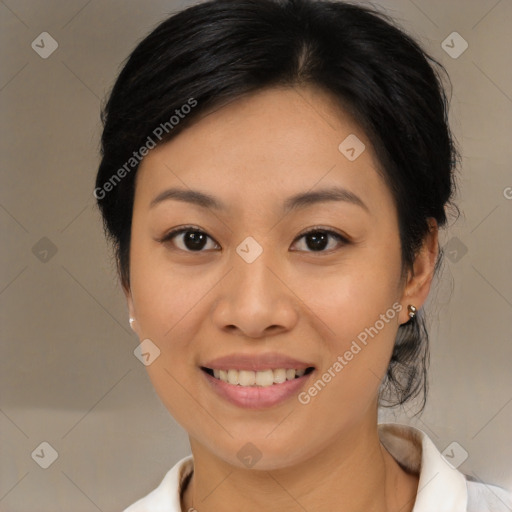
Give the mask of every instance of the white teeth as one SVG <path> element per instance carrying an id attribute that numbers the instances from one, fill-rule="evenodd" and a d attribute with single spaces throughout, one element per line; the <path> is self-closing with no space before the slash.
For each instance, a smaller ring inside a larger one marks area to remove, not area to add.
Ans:
<path id="1" fill-rule="evenodd" d="M 277 369 L 273 371 L 273 382 L 278 383 L 282 383 L 286 381 L 286 370 L 284 369 Z"/>
<path id="2" fill-rule="evenodd" d="M 251 386 L 255 384 L 256 382 L 256 376 L 254 371 L 251 371 L 241 370 L 237 373 L 239 374 L 238 378 L 240 386 Z M 237 370 L 232 370 L 235 371 Z"/>
<path id="3" fill-rule="evenodd" d="M 293 369 L 287 369 L 286 372 L 286 378 L 287 380 L 291 380 L 295 379 L 295 370 Z"/>
<path id="4" fill-rule="evenodd" d="M 238 371 L 233 369 L 229 369 L 227 373 L 228 381 L 230 384 L 236 385 L 239 383 L 238 380 Z"/>
<path id="5" fill-rule="evenodd" d="M 279 369 L 259 371 L 241 370 L 232 369 L 224 370 L 214 369 L 213 372 L 214 377 L 230 384 L 244 386 L 255 386 L 267 387 L 276 384 L 284 383 L 286 381 L 301 377 L 305 374 L 306 369 L 289 369 L 279 368 Z"/>
<path id="6" fill-rule="evenodd" d="M 267 370 L 255 372 L 256 378 L 256 385 L 261 386 L 269 386 L 273 384 L 274 380 L 274 378 L 273 371 L 269 369 L 270 370 Z"/>

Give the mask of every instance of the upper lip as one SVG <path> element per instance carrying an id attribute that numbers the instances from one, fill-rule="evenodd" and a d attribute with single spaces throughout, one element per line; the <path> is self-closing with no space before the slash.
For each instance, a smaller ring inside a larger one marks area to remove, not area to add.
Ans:
<path id="1" fill-rule="evenodd" d="M 273 352 L 258 354 L 232 354 L 216 358 L 208 361 L 201 365 L 202 366 L 211 369 L 233 369 L 259 371 L 282 368 L 287 369 L 306 369 L 313 366 L 312 364 L 289 357 L 285 355 Z"/>

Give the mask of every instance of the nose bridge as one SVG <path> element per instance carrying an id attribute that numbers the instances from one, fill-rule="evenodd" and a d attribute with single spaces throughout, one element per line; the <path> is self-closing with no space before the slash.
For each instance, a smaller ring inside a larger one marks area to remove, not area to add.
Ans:
<path id="1" fill-rule="evenodd" d="M 224 329 L 227 325 L 231 328 L 236 327 L 247 336 L 258 337 L 268 334 L 265 330 L 270 327 L 291 328 L 297 318 L 291 294 L 287 294 L 287 288 L 283 283 L 284 279 L 279 276 L 279 266 L 275 262 L 273 250 L 265 248 L 252 237 L 248 237 L 237 246 L 232 257 L 232 270 L 221 290 L 221 296 L 214 314 L 218 326 Z"/>
<path id="2" fill-rule="evenodd" d="M 275 267 L 275 257 L 272 251 L 268 246 L 264 248 L 254 237 L 249 236 L 238 245 L 233 256 L 234 274 L 234 284 L 236 289 L 243 296 L 247 297 L 248 293 L 255 294 L 264 294 L 268 300 L 279 284 L 270 268 Z"/>

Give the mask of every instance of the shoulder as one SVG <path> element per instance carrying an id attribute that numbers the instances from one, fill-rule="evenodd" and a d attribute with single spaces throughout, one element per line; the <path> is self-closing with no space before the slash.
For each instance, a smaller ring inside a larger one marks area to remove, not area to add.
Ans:
<path id="1" fill-rule="evenodd" d="M 159 485 L 148 494 L 125 509 L 123 512 L 181 512 L 180 497 L 181 485 L 184 480 L 193 470 L 193 457 L 190 455 L 180 460 L 168 471 Z"/>
<path id="2" fill-rule="evenodd" d="M 468 504 L 467 512 L 510 512 L 512 509 L 512 493 L 501 487 L 478 482 L 467 476 Z"/>
<path id="3" fill-rule="evenodd" d="M 510 492 L 500 487 L 480 482 L 469 476 L 463 474 L 450 464 L 426 433 L 414 427 L 393 423 L 381 423 L 379 427 L 379 435 L 382 443 L 395 460 L 407 471 L 419 476 L 419 489 L 414 506 L 413 512 L 430 512 L 434 510 L 441 512 L 512 512 L 512 497 Z"/>

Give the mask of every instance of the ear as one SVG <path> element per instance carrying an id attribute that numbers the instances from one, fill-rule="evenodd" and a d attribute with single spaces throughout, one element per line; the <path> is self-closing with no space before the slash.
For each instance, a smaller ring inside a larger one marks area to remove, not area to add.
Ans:
<path id="1" fill-rule="evenodd" d="M 137 318 L 133 301 L 131 290 L 123 284 L 122 287 L 127 303 L 128 308 L 129 318 L 131 318 L 135 321 L 130 322 L 130 326 L 135 333 L 139 335 L 138 327 Z"/>
<path id="2" fill-rule="evenodd" d="M 438 239 L 438 225 L 435 219 L 428 218 L 429 230 L 424 239 L 421 247 L 418 251 L 415 257 L 412 268 L 409 270 L 401 301 L 403 308 L 400 314 L 400 325 L 410 320 L 407 309 L 407 305 L 413 305 L 419 310 L 427 299 L 430 289 L 439 252 Z"/>

